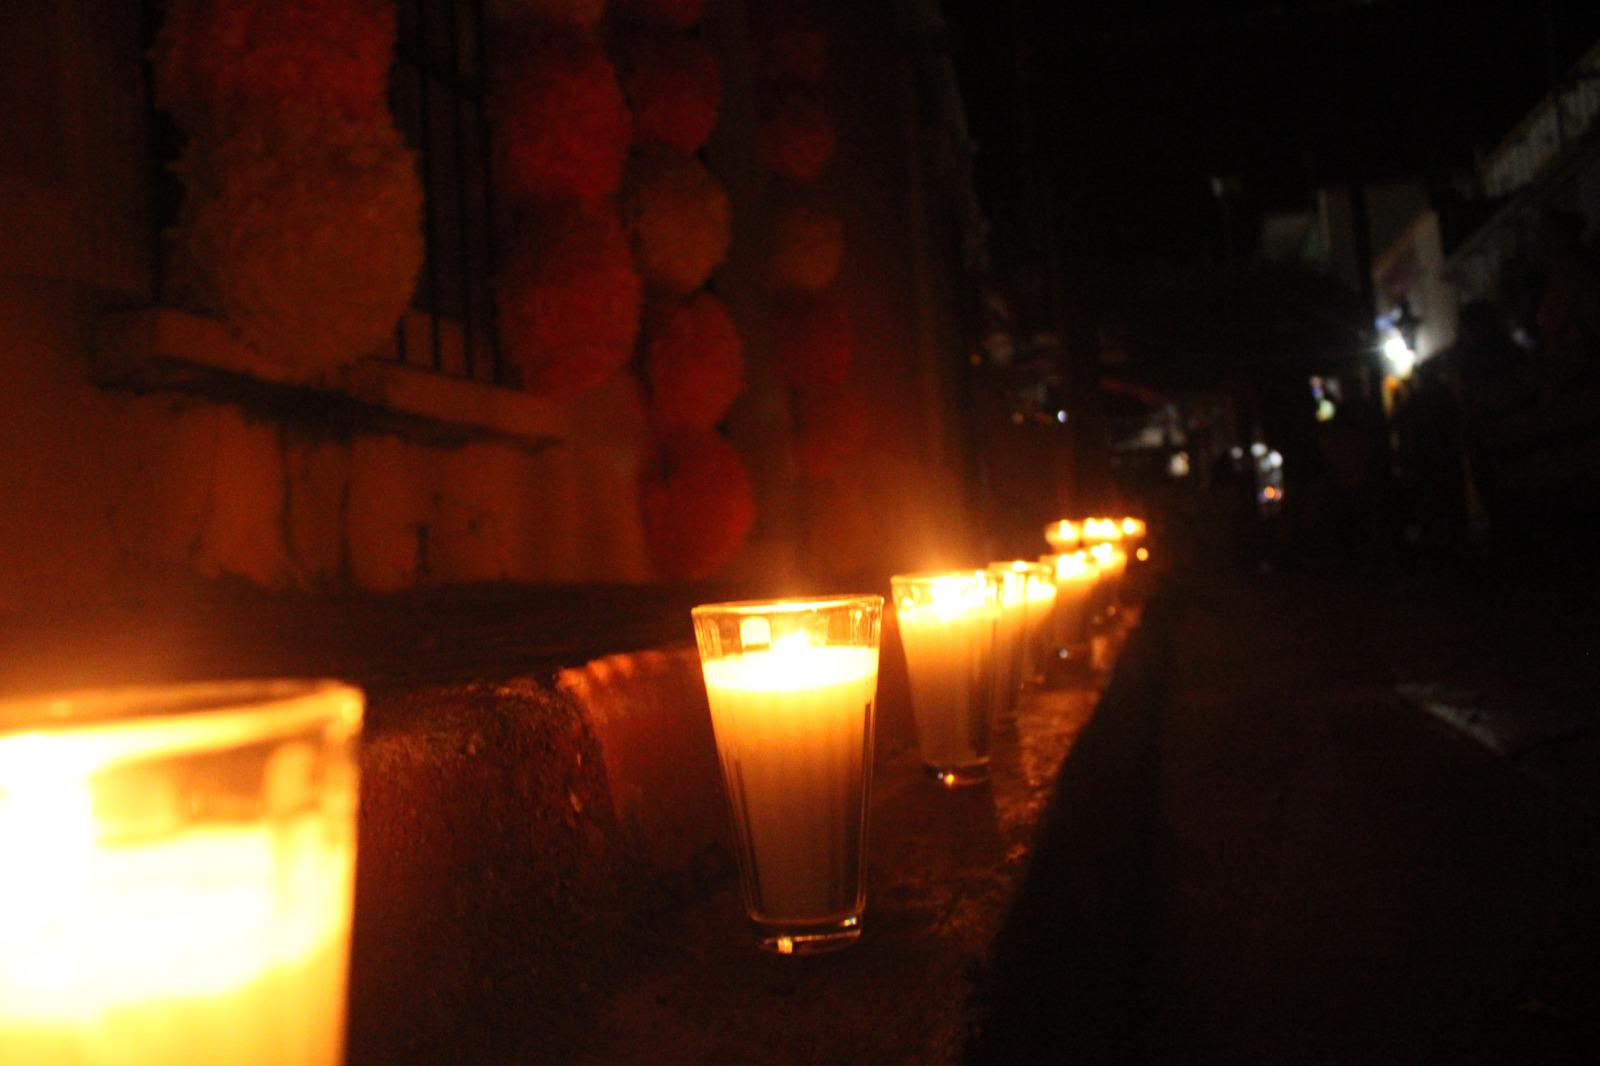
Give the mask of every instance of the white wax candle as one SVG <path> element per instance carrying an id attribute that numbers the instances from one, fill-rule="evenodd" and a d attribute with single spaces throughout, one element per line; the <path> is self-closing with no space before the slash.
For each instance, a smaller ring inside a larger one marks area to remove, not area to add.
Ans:
<path id="1" fill-rule="evenodd" d="M 1090 557 L 1084 551 L 1046 557 L 1054 568 L 1056 587 L 1054 607 L 1052 642 L 1057 650 L 1072 648 L 1087 642 L 1093 595 L 1100 576 L 1098 568 Z"/>
<path id="2" fill-rule="evenodd" d="M 212 1066 L 275 1066 L 282 1063 L 333 1066 L 342 1061 L 345 971 L 353 892 L 353 841 L 328 840 L 321 814 L 272 819 L 265 824 L 213 824 L 147 842 L 102 840 L 88 783 L 69 780 L 0 792 L 0 855 L 31 857 L 0 877 L 0 1062 L 46 1066 Z"/>
<path id="3" fill-rule="evenodd" d="M 905 653 L 920 754 L 924 763 L 939 770 L 949 770 L 986 764 L 990 755 L 989 694 L 993 679 L 994 636 L 999 611 L 991 598 L 964 594 L 973 587 L 970 581 L 953 578 L 946 597 L 936 585 L 932 603 L 897 602 L 897 620 Z"/>
<path id="4" fill-rule="evenodd" d="M 754 918 L 774 924 L 842 919 L 860 913 L 862 896 L 867 791 L 871 764 L 872 714 L 878 671 L 877 647 L 821 646 L 780 638 L 771 648 L 702 662 L 710 709 L 736 829 L 746 838 L 741 856 Z"/>
<path id="5" fill-rule="evenodd" d="M 1028 585 L 1029 581 L 1028 564 L 992 563 L 988 569 L 996 575 L 1000 590 L 999 621 L 996 628 L 994 660 L 996 664 L 993 700 L 997 713 L 1013 711 L 1021 687 L 1027 614 L 1029 609 Z"/>

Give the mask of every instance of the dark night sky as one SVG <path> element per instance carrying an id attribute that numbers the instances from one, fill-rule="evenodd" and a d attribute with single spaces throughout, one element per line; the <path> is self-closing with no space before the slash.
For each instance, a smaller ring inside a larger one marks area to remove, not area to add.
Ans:
<path id="1" fill-rule="evenodd" d="M 1000 202 L 1019 169 L 1017 71 L 1031 72 L 1034 135 L 1030 142 L 1045 193 L 1053 195 L 1070 246 L 1087 256 L 1108 245 L 1163 254 L 1215 240 L 1219 226 L 1207 179 L 1213 174 L 1242 177 L 1241 202 L 1254 209 L 1307 207 L 1314 184 L 1447 173 L 1470 165 L 1473 147 L 1488 149 L 1546 90 L 1551 61 L 1564 70 L 1600 35 L 1600 5 L 1591 0 L 1531 0 L 1483 4 L 1464 0 L 1237 0 L 1225 3 L 1059 3 L 1054 0 L 952 0 L 946 4 L 989 202 Z"/>

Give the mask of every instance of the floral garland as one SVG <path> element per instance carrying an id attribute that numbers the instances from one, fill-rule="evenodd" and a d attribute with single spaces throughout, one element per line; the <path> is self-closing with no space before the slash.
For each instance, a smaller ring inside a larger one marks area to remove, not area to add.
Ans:
<path id="1" fill-rule="evenodd" d="M 596 41 L 576 32 L 540 28 L 506 32 L 499 46 L 518 56 L 495 85 L 495 113 L 501 187 L 513 199 L 545 203 L 570 200 L 594 210 L 615 193 L 620 183 L 631 137 L 631 117 L 613 67 Z"/>
<path id="2" fill-rule="evenodd" d="M 613 50 L 635 118 L 633 155 L 623 195 L 623 211 L 639 270 L 652 293 L 643 328 L 642 360 L 658 462 L 641 482 L 641 514 L 658 571 L 670 578 L 704 578 L 725 566 L 742 546 L 757 515 L 754 493 L 742 456 L 715 430 L 743 386 L 743 345 L 723 303 L 702 289 L 727 256 L 732 233 L 727 192 L 695 154 L 712 135 L 721 101 L 720 75 L 711 52 L 690 32 L 701 11 L 701 0 L 620 0 L 618 14 L 630 27 L 613 40 Z"/>
<path id="3" fill-rule="evenodd" d="M 818 100 L 828 65 L 828 36 L 800 5 L 773 6 L 752 0 L 750 8 L 766 83 L 757 143 L 758 160 L 776 179 L 767 277 L 771 291 L 772 367 L 792 390 L 795 463 L 801 474 L 812 481 L 833 478 L 868 442 L 871 426 L 864 397 L 851 381 L 855 347 L 849 317 L 842 303 L 828 292 L 840 273 L 844 250 L 843 222 L 815 193 L 796 188 L 816 184 L 836 150 L 836 136 L 830 116 Z"/>
<path id="4" fill-rule="evenodd" d="M 735 554 L 753 527 L 757 511 L 750 475 L 739 452 L 716 431 L 704 430 L 669 434 L 658 440 L 658 462 L 641 487 L 641 508 L 653 557 L 662 572 L 674 577 L 695 579 L 711 576 Z"/>
<path id="5" fill-rule="evenodd" d="M 634 117 L 634 138 L 639 144 L 660 144 L 683 153 L 692 153 L 705 146 L 717 121 L 721 92 L 720 76 L 712 53 L 700 42 L 681 36 L 636 32 L 621 37 L 614 46 L 623 87 Z"/>
<path id="6" fill-rule="evenodd" d="M 505 199 L 504 253 L 496 290 L 499 333 L 507 367 L 524 389 L 553 398 L 568 398 L 602 384 L 630 361 L 637 337 L 642 289 L 614 201 L 626 164 L 633 123 L 615 70 L 594 33 L 604 12 L 603 0 L 500 0 L 490 9 L 495 18 L 490 74 L 498 186 Z"/>
<path id="7" fill-rule="evenodd" d="M 236 336 L 271 360 L 315 374 L 379 350 L 410 302 L 425 251 L 420 230 L 422 195 L 414 158 L 393 126 L 386 104 L 387 73 L 395 35 L 393 6 L 386 0 L 173 0 L 153 55 L 157 99 L 191 136 L 175 170 L 187 189 L 179 220 L 167 236 L 171 254 L 171 299 L 217 318 Z"/>
<path id="8" fill-rule="evenodd" d="M 646 311 L 644 328 L 646 380 L 650 390 L 651 423 L 660 431 L 668 433 L 682 429 L 710 430 L 720 422 L 743 387 L 743 345 L 736 328 L 720 300 L 704 291 L 683 303 L 668 297 L 657 297 Z"/>
<path id="9" fill-rule="evenodd" d="M 615 215 L 566 204 L 547 207 L 525 223 L 527 242 L 509 262 L 500 280 L 500 337 L 509 362 L 525 389 L 556 398 L 570 398 L 604 383 L 628 362 L 636 337 L 641 297 L 640 280 L 633 267 L 628 241 Z"/>
<path id="10" fill-rule="evenodd" d="M 623 212 L 632 236 L 639 269 L 650 286 L 684 296 L 702 287 L 726 258 L 731 239 L 731 211 L 726 191 L 697 158 L 668 150 L 646 147 L 636 152 Z"/>

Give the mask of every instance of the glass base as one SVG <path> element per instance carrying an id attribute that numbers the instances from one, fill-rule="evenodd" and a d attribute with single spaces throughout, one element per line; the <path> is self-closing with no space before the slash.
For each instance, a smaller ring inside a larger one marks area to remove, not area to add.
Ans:
<path id="1" fill-rule="evenodd" d="M 852 916 L 839 920 L 816 923 L 778 923 L 756 922 L 760 948 L 779 955 L 815 955 L 841 950 L 854 944 L 861 936 L 861 924 L 859 916 Z"/>
<path id="2" fill-rule="evenodd" d="M 939 767 L 924 763 L 925 774 L 947 788 L 957 788 L 980 783 L 990 779 L 990 767 L 988 762 L 958 767 Z"/>

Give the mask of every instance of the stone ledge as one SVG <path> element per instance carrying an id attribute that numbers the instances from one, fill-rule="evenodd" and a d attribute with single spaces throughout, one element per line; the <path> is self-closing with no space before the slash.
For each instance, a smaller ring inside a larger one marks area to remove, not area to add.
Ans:
<path id="1" fill-rule="evenodd" d="M 323 428 L 342 435 L 352 431 L 385 432 L 444 447 L 457 447 L 477 441 L 497 441 L 535 452 L 572 435 L 566 410 L 552 401 L 471 380 L 433 373 L 379 359 L 367 359 L 332 371 L 310 372 L 271 360 L 231 337 L 219 321 L 169 308 L 150 308 L 105 316 L 98 323 L 93 362 L 94 379 L 104 388 L 188 394 L 236 404 L 279 420 Z"/>

